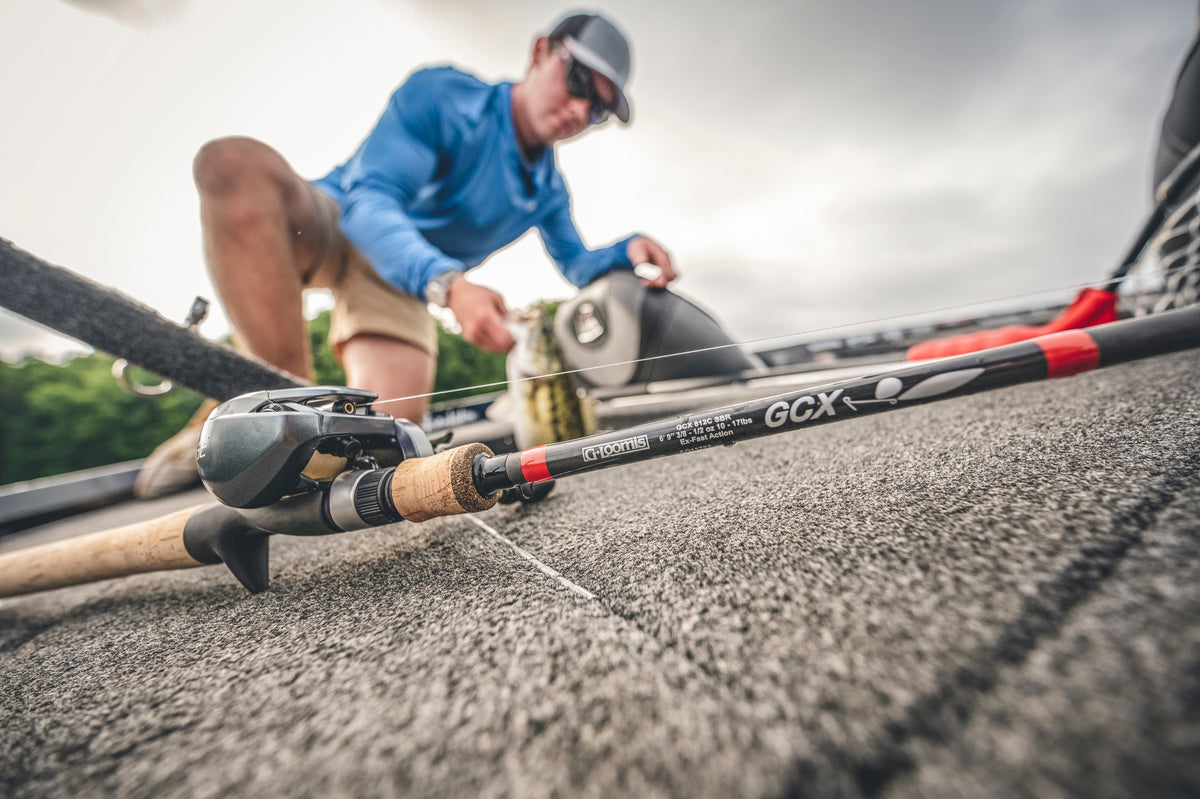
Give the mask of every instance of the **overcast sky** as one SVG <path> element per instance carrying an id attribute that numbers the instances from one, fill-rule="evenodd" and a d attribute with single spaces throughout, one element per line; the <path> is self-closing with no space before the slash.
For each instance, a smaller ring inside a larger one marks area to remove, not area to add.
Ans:
<path id="1" fill-rule="evenodd" d="M 1161 115 L 1196 21 L 1195 0 L 823 1 L 614 0 L 588 6 L 608 12 L 632 38 L 631 127 L 611 123 L 559 148 L 559 164 L 573 192 L 576 221 L 586 241 L 596 246 L 640 230 L 668 246 L 683 277 L 677 289 L 713 311 L 741 341 L 1015 296 L 1034 302 L 1069 300 L 1069 288 L 1107 275 L 1150 206 L 1150 171 Z M 0 237 L 181 319 L 196 294 L 216 299 L 203 263 L 191 158 L 205 140 L 228 134 L 252 135 L 276 146 L 302 175 L 317 177 L 352 153 L 403 76 L 421 65 L 450 62 L 493 80 L 521 77 L 535 36 L 573 6 L 537 0 L 498 3 L 472 0 L 8 0 L 0 5 Z M 571 294 L 534 237 L 528 237 L 472 273 L 473 279 L 502 291 L 512 307 Z M 12 355 L 46 341 L 45 333 L 0 313 L 0 352 Z M 226 321 L 216 306 L 204 333 L 226 333 Z"/>

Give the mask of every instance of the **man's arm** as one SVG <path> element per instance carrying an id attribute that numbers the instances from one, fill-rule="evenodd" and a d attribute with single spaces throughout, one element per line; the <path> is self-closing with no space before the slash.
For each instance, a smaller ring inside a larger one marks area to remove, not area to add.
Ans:
<path id="1" fill-rule="evenodd" d="M 434 80 L 426 73 L 417 73 L 393 94 L 382 116 L 342 172 L 343 199 L 340 225 L 347 238 L 364 254 L 384 279 L 393 285 L 424 300 L 424 288 L 433 277 L 447 270 L 466 270 L 463 263 L 446 255 L 427 241 L 404 210 L 421 189 L 432 182 L 437 171 L 439 154 L 439 115 Z"/>
<path id="2" fill-rule="evenodd" d="M 613 269 L 631 269 L 645 262 L 659 268 L 659 274 L 653 278 L 644 280 L 645 284 L 662 288 L 677 277 L 669 255 L 657 242 L 641 234 L 635 234 L 607 247 L 591 250 L 584 245 L 571 216 L 569 201 L 564 199 L 560 206 L 538 225 L 538 229 L 547 251 L 567 280 L 581 289 Z"/>
<path id="3" fill-rule="evenodd" d="M 502 296 L 494 290 L 472 283 L 462 273 L 458 273 L 448 287 L 446 305 L 454 314 L 465 340 L 473 345 L 492 352 L 507 353 L 516 343 L 506 325 L 508 310 Z"/>

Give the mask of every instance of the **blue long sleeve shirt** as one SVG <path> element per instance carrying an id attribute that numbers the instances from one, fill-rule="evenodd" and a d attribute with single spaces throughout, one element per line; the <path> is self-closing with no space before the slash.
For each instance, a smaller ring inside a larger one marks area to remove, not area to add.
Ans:
<path id="1" fill-rule="evenodd" d="M 605 248 L 590 250 L 583 243 L 572 220 L 569 195 L 549 146 L 532 162 L 520 150 L 511 116 L 511 83 L 491 85 L 449 66 L 416 71 L 394 92 L 378 122 L 348 160 L 313 183 L 339 203 L 341 230 L 389 283 L 423 300 L 427 282 L 447 269 L 468 270 L 536 226 L 547 251 L 567 280 L 581 288 L 613 268 L 631 268 L 625 249 L 630 237 Z"/>

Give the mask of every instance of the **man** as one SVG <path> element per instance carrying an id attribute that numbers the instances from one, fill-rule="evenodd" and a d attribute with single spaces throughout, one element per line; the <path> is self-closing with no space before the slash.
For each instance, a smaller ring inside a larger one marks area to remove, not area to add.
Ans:
<path id="1" fill-rule="evenodd" d="M 652 239 L 636 234 L 603 249 L 585 249 L 571 219 L 569 195 L 555 164 L 553 146 L 603 122 L 611 114 L 627 124 L 631 113 L 625 92 L 630 70 L 630 46 L 612 22 L 597 14 L 570 14 L 534 43 L 530 66 L 521 82 L 490 85 L 453 67 L 418 70 L 397 89 L 374 128 L 347 161 L 313 183 L 300 178 L 277 151 L 253 139 L 231 138 L 207 143 L 195 158 L 194 173 L 200 195 L 205 248 L 209 267 L 241 348 L 300 377 L 312 379 L 312 361 L 302 313 L 301 293 L 307 287 L 329 287 L 335 298 L 330 342 L 347 371 L 347 383 L 387 398 L 410 397 L 383 407 L 395 416 L 419 421 L 426 411 L 436 367 L 436 329 L 426 301 L 452 310 L 468 343 L 496 352 L 506 352 L 515 344 L 505 326 L 506 306 L 500 293 L 464 280 L 465 272 L 534 226 L 564 277 L 581 288 L 609 271 L 647 263 L 661 270 L 648 284 L 663 288 L 676 277 L 668 253 Z M 139 479 L 138 493 L 146 497 L 176 487 L 173 471 L 190 483 L 199 424 L 194 424 L 155 451 Z"/>

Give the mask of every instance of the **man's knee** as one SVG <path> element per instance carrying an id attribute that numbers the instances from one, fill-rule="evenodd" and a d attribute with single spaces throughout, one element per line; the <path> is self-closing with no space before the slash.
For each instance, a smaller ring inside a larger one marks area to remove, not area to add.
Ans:
<path id="1" fill-rule="evenodd" d="M 313 220 L 301 217 L 288 199 L 300 195 L 303 180 L 293 172 L 282 156 L 269 146 L 253 139 L 242 137 L 230 137 L 207 142 L 198 152 L 194 161 L 194 176 L 204 210 L 204 222 L 211 228 L 234 236 L 258 236 L 265 226 L 276 226 L 282 218 L 293 228 L 312 228 Z"/>
<path id="2" fill-rule="evenodd" d="M 197 153 L 193 162 L 193 174 L 196 184 L 202 195 L 211 196 L 233 193 L 253 182 L 260 182 L 265 178 L 277 178 L 286 165 L 281 156 L 272 148 L 262 142 L 252 138 L 235 136 L 212 140 L 203 145 Z"/>
<path id="3" fill-rule="evenodd" d="M 379 408 L 393 415 L 419 421 L 429 406 L 429 397 L 422 396 L 433 389 L 437 358 L 423 349 L 407 342 L 389 336 L 367 333 L 360 333 L 341 343 L 336 351 L 345 368 L 349 385 L 376 393 L 381 398 L 392 399 L 404 397 L 404 401 L 387 403 Z"/>

